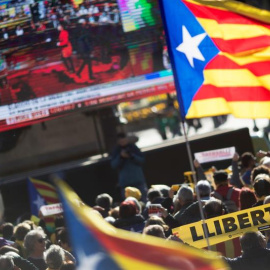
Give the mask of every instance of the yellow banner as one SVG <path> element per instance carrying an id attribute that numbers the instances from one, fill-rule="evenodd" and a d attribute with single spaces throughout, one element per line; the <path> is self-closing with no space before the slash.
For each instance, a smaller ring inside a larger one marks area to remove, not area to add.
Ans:
<path id="1" fill-rule="evenodd" d="M 205 230 L 203 230 L 203 221 L 201 221 L 186 225 L 173 229 L 173 233 L 185 242 L 192 246 L 199 248 L 207 247 L 206 234 L 208 234 L 208 237 L 210 246 L 219 243 L 241 236 L 244 233 L 248 231 L 253 231 L 270 229 L 270 204 L 266 204 L 261 206 L 260 206 L 236 212 L 205 220 L 204 224 L 205 226 Z"/>

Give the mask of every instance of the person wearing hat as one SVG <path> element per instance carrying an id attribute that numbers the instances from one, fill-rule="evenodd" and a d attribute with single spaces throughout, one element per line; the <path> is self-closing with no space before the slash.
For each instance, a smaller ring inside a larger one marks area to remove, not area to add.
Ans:
<path id="1" fill-rule="evenodd" d="M 233 201 L 237 209 L 233 210 L 228 209 L 230 213 L 231 212 L 240 209 L 240 196 L 241 190 L 230 185 L 229 182 L 228 174 L 225 170 L 220 170 L 215 172 L 213 176 L 216 187 L 215 191 L 211 193 L 211 197 L 212 196 L 224 202 L 227 201 Z"/>
<path id="2" fill-rule="evenodd" d="M 120 228 L 126 230 L 136 232 L 142 232 L 143 229 L 145 224 L 145 220 L 142 215 L 138 214 L 137 211 L 136 205 L 134 201 L 128 200 L 129 201 L 124 201 L 120 204 L 119 213 L 119 217 L 113 224 L 116 228 Z"/>
<path id="3" fill-rule="evenodd" d="M 111 155 L 111 164 L 112 168 L 117 169 L 119 174 L 118 183 L 121 189 L 121 194 L 123 201 L 125 198 L 125 187 L 134 187 L 140 190 L 141 194 L 141 201 L 146 202 L 147 191 L 147 187 L 146 182 L 143 171 L 142 166 L 144 162 L 144 157 L 139 148 L 134 144 L 139 138 L 132 136 L 128 137 L 125 133 L 119 133 L 117 137 L 118 137 L 117 145 Z"/>
<path id="4" fill-rule="evenodd" d="M 139 189 L 138 189 L 134 187 L 126 187 L 125 190 L 125 195 L 126 199 L 128 197 L 133 197 L 137 199 L 138 201 L 140 200 L 142 195 Z"/>

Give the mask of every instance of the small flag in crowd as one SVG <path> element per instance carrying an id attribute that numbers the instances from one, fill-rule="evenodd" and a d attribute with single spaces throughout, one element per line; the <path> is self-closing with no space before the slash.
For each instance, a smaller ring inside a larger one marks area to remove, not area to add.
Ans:
<path id="1" fill-rule="evenodd" d="M 228 0 L 160 0 L 161 10 L 166 32 L 169 52 L 170 54 L 181 113 L 183 117 L 193 118 L 227 114 L 231 114 L 240 118 L 268 118 L 270 114 L 270 12 L 253 7 L 239 2 Z"/>
<path id="2" fill-rule="evenodd" d="M 156 237 L 147 236 L 118 229 L 115 228 L 108 223 L 92 209 L 82 204 L 79 198 L 61 179 L 58 183 L 60 196 L 62 203 L 70 235 L 72 246 L 78 261 L 78 270 L 93 269 L 128 269 L 132 270 L 137 269 L 181 269 L 185 270 L 194 269 L 225 269 L 226 267 L 223 261 L 217 257 L 217 253 L 206 252 L 172 241 L 165 241 Z"/>
<path id="3" fill-rule="evenodd" d="M 32 178 L 28 178 L 28 191 L 30 200 L 31 208 L 31 214 L 37 217 L 39 213 L 40 209 L 41 206 L 46 205 L 58 203 L 59 201 L 56 189 L 54 186 L 47 182 Z M 50 228 L 54 227 L 54 218 L 52 217 L 47 217 L 46 220 L 46 224 L 48 228 Z"/>

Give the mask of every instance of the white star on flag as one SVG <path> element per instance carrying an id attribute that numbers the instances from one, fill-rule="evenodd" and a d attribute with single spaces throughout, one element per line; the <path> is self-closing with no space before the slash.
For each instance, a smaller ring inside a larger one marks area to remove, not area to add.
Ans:
<path id="1" fill-rule="evenodd" d="M 45 205 L 45 203 L 44 199 L 40 198 L 42 197 L 38 195 L 35 201 L 33 201 L 33 205 L 34 203 L 36 205 L 38 210 L 39 210 L 41 206 Z"/>
<path id="2" fill-rule="evenodd" d="M 100 253 L 101 252 L 88 256 L 85 255 L 84 252 L 80 251 L 79 254 L 79 266 L 76 268 L 79 270 L 83 270 L 90 269 L 95 270 L 93 269 L 98 269 L 98 266 L 99 264 L 104 258 L 105 257 L 104 254 Z"/>
<path id="3" fill-rule="evenodd" d="M 186 27 L 183 24 L 182 28 L 183 42 L 175 49 L 178 51 L 184 53 L 191 66 L 194 68 L 194 64 L 193 59 L 199 59 L 197 60 L 205 61 L 205 59 L 198 47 L 199 45 L 206 36 L 206 33 L 204 33 L 191 37 L 191 36 Z"/>

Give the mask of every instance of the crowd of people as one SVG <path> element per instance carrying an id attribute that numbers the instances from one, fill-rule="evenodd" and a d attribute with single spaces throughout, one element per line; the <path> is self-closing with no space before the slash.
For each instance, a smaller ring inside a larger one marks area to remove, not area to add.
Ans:
<path id="1" fill-rule="evenodd" d="M 149 235 L 162 238 L 166 241 L 175 241 L 182 245 L 188 244 L 181 239 L 181 235 L 176 236 L 172 234 L 172 229 L 202 220 L 200 209 L 201 206 L 203 211 L 203 217 L 207 219 L 269 203 L 270 199 L 270 152 L 258 152 L 260 160 L 257 164 L 256 157 L 251 153 L 247 152 L 239 156 L 236 152 L 232 159 L 232 165 L 230 169 L 214 171 L 212 181 L 207 178 L 201 165 L 198 161 L 194 160 L 198 180 L 197 183 L 186 183 L 170 186 L 163 184 L 154 185 L 147 189 L 147 184 L 142 171 L 143 155 L 135 144 L 138 138 L 119 133 L 118 143 L 111 157 L 111 163 L 112 167 L 119 170 L 119 183 L 123 200 L 116 203 L 108 193 L 98 194 L 92 209 L 114 227 L 140 234 Z M 62 213 L 54 217 L 55 228 L 53 232 L 47 230 L 45 218 L 41 216 L 38 224 L 25 218 L 20 220 L 16 226 L 5 220 L 0 229 L 2 236 L 0 240 L 0 270 L 17 269 L 25 270 L 76 269 L 76 258 L 70 242 L 67 228 Z M 240 238 L 231 239 L 225 242 L 210 246 L 210 250 L 218 251 L 222 257 L 232 269 L 268 269 L 270 264 L 270 230 L 244 233 Z"/>
<path id="2" fill-rule="evenodd" d="M 7 13 L 5 14 L 0 14 L 0 24 L 3 24 L 1 39 L 6 40 L 10 39 L 13 36 L 22 36 L 27 33 L 33 34 L 33 30 L 39 33 L 48 29 L 57 29 L 58 25 L 63 22 L 67 25 L 73 24 L 83 19 L 92 24 L 118 24 L 120 21 L 120 17 L 116 2 L 110 1 L 94 1 L 84 0 L 78 7 L 74 6 L 72 2 L 48 1 L 31 2 L 27 1 L 15 4 L 5 9 Z M 14 8 L 14 12 L 9 12 L 7 11 Z M 30 6 L 27 10 L 26 6 Z"/>

